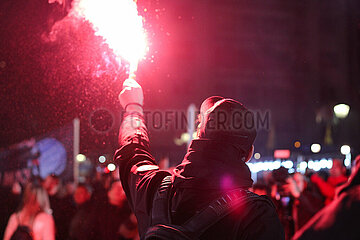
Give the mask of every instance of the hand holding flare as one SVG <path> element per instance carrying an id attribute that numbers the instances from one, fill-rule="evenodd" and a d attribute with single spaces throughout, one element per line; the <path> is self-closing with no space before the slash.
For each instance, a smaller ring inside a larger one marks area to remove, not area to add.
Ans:
<path id="1" fill-rule="evenodd" d="M 131 75 L 128 79 L 125 80 L 123 84 L 123 88 L 119 95 L 119 98 L 121 106 L 123 107 L 125 111 L 132 112 L 134 111 L 142 114 L 143 112 L 142 108 L 144 97 L 142 87 L 137 83 L 135 79 L 135 75 Z"/>

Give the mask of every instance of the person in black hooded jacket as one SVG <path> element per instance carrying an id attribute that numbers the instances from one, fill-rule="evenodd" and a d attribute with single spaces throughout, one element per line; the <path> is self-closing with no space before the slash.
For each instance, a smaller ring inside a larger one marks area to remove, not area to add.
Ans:
<path id="1" fill-rule="evenodd" d="M 143 93 L 140 85 L 134 79 L 127 79 L 119 96 L 120 102 L 126 112 L 120 128 L 119 137 L 120 148 L 115 155 L 115 161 L 119 166 L 120 178 L 129 203 L 137 218 L 140 237 L 144 238 L 145 231 L 151 226 L 151 213 L 154 196 L 164 177 L 171 174 L 172 184 L 172 192 L 170 208 L 172 224 L 181 225 L 215 199 L 234 189 L 247 189 L 252 186 L 251 174 L 246 162 L 251 158 L 256 131 L 253 126 L 254 116 L 240 103 L 232 99 L 227 99 L 220 97 L 211 97 L 205 100 L 200 109 L 198 133 L 198 139 L 193 140 L 183 161 L 172 173 L 160 170 L 149 150 L 149 140 L 147 130 L 143 118 Z M 249 202 L 232 212 L 212 226 L 201 235 L 200 239 L 284 239 L 284 232 L 274 208 L 270 202 L 262 201 L 259 196 L 259 200 Z"/>

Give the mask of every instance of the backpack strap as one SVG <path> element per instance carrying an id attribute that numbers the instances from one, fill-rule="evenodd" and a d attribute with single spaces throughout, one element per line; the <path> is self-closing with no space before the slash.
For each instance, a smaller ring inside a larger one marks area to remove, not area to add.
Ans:
<path id="1" fill-rule="evenodd" d="M 167 224 L 171 223 L 169 202 L 172 182 L 171 177 L 171 175 L 167 175 L 169 176 L 164 177 L 155 194 L 153 201 L 152 209 L 151 214 L 151 226 L 154 225 L 162 223 L 163 224 Z"/>
<path id="2" fill-rule="evenodd" d="M 181 239 L 197 239 L 208 229 L 229 214 L 245 204 L 256 200 L 265 201 L 274 208 L 272 201 L 264 197 L 243 189 L 236 189 L 228 192 L 213 201 L 199 212 L 194 215 L 190 219 L 180 226 L 171 225 L 170 202 L 171 189 L 172 183 L 170 174 L 164 178 L 158 188 L 153 200 L 153 207 L 151 213 L 151 222 L 150 226 L 155 226 L 148 231 L 150 236 L 159 236 L 160 232 L 157 231 L 158 228 L 166 229 L 166 232 L 173 232 L 173 236 L 182 235 Z M 144 239 L 152 239 L 151 237 Z M 166 238 L 158 238 L 160 239 L 167 239 Z M 167 237 L 167 234 L 163 235 Z"/>
<path id="3" fill-rule="evenodd" d="M 186 229 L 186 232 L 190 233 L 193 238 L 198 238 L 209 228 L 229 214 L 240 207 L 240 206 L 255 200 L 266 200 L 259 196 L 247 190 L 241 189 L 235 189 L 223 195 L 217 199 L 213 201 L 206 207 L 183 224 L 182 227 Z"/>

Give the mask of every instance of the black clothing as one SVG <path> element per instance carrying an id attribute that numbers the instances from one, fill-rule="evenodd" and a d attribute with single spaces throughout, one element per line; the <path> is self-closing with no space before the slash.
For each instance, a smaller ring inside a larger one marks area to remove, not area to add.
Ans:
<path id="1" fill-rule="evenodd" d="M 90 240 L 117 240 L 126 239 L 119 233 L 122 223 L 127 229 L 134 230 L 136 227 L 136 225 L 130 221 L 131 211 L 126 200 L 121 207 L 111 205 L 108 201 L 102 202 L 91 201 L 83 204 L 84 205 L 80 206 L 78 211 L 71 222 L 70 231 L 70 240 L 84 240 L 82 239 Z"/>
<path id="2" fill-rule="evenodd" d="M 75 213 L 76 209 L 73 203 L 72 198 L 71 196 L 61 197 L 60 197 L 56 195 L 52 196 L 49 196 L 50 206 L 51 207 L 53 211 L 52 216 L 53 214 L 56 230 L 56 239 L 59 240 L 64 240 L 68 239 L 69 236 L 68 236 L 71 219 L 72 219 Z"/>
<path id="3" fill-rule="evenodd" d="M 88 201 L 79 206 L 74 216 L 71 221 L 69 229 L 69 239 L 73 240 L 90 239 L 89 235 L 93 234 L 93 232 L 92 217 L 91 219 L 92 213 L 93 205 L 91 201 Z"/>
<path id="4" fill-rule="evenodd" d="M 0 207 L 0 217 L 1 215 L 0 222 L 0 239 L 3 239 L 3 236 L 9 219 L 12 213 L 16 211 L 16 209 L 20 203 L 21 199 L 21 195 L 14 195 L 11 190 L 11 188 L 0 186 Z"/>
<path id="5" fill-rule="evenodd" d="M 121 207 L 115 206 L 107 202 L 105 205 L 99 206 L 95 209 L 96 213 L 92 216 L 95 221 L 94 222 L 95 238 L 93 239 L 98 239 L 115 240 L 124 239 L 119 232 L 121 224 L 126 224 L 129 222 L 129 218 L 131 213 L 131 211 L 126 201 Z"/>
<path id="6" fill-rule="evenodd" d="M 172 174 L 174 194 L 170 203 L 173 223 L 180 225 L 216 198 L 228 191 L 239 188 L 248 189 L 252 184 L 249 168 L 242 160 L 241 152 L 233 145 L 211 140 L 202 139 L 193 141 L 182 163 L 176 168 Z M 171 173 L 164 171 L 160 171 L 149 151 L 149 144 L 147 131 L 141 116 L 134 114 L 125 116 L 120 129 L 119 143 L 122 147 L 115 154 L 116 161 L 119 165 L 121 181 L 131 207 L 137 217 L 140 237 L 142 237 L 146 230 L 151 224 L 151 211 L 153 198 L 162 179 Z M 274 208 L 260 201 L 255 201 L 235 211 L 220 221 L 204 233 L 201 239 L 284 239 L 284 233 Z"/>
<path id="7" fill-rule="evenodd" d="M 293 213 L 295 224 L 295 231 L 300 229 L 303 226 L 318 212 L 324 207 L 324 198 L 321 194 L 320 192 L 315 185 L 310 182 L 309 182 L 304 191 L 300 194 L 299 198 L 298 198 L 294 200 Z"/>

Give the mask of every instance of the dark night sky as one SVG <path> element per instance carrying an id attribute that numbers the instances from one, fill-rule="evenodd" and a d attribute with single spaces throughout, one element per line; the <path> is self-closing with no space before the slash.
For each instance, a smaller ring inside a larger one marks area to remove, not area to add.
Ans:
<path id="1" fill-rule="evenodd" d="M 146 109 L 178 109 L 185 110 L 190 103 L 200 104 L 203 99 L 213 94 L 236 98 L 252 109 L 271 112 L 271 131 L 260 131 L 255 145 L 262 154 L 270 154 L 274 148 L 291 148 L 295 140 L 303 141 L 305 147 L 313 142 L 323 142 L 325 122 L 318 124 L 314 121 L 317 114 L 327 120 L 334 103 L 345 102 L 352 106 L 349 118 L 333 126 L 334 150 L 341 144 L 348 143 L 358 149 L 360 94 L 359 72 L 360 54 L 360 5 L 358 1 L 278 1 L 259 0 L 245 1 L 189 1 L 156 1 L 138 1 L 139 11 L 144 17 L 150 43 L 150 51 L 139 67 L 138 78 L 144 89 Z M 115 149 L 120 109 L 116 98 L 125 75 L 124 66 L 116 65 L 111 52 L 99 37 L 95 37 L 88 23 L 79 23 L 75 26 L 70 21 L 65 21 L 57 27 L 56 41 L 49 41 L 49 33 L 54 23 L 65 17 L 66 12 L 56 4 L 49 5 L 46 1 L 2 0 L 0 10 L 0 82 L 1 100 L 0 122 L 1 130 L 0 147 L 4 147 L 62 126 L 78 116 L 81 120 L 81 152 L 111 152 Z M 152 133 L 153 146 L 161 152 L 185 150 L 175 146 L 172 139 L 179 136 L 182 130 Z M 112 119 L 114 123 L 109 132 L 101 133 L 93 129 L 105 127 Z M 111 114 L 102 116 L 105 111 Z M 274 139 L 271 145 L 271 135 Z"/>

